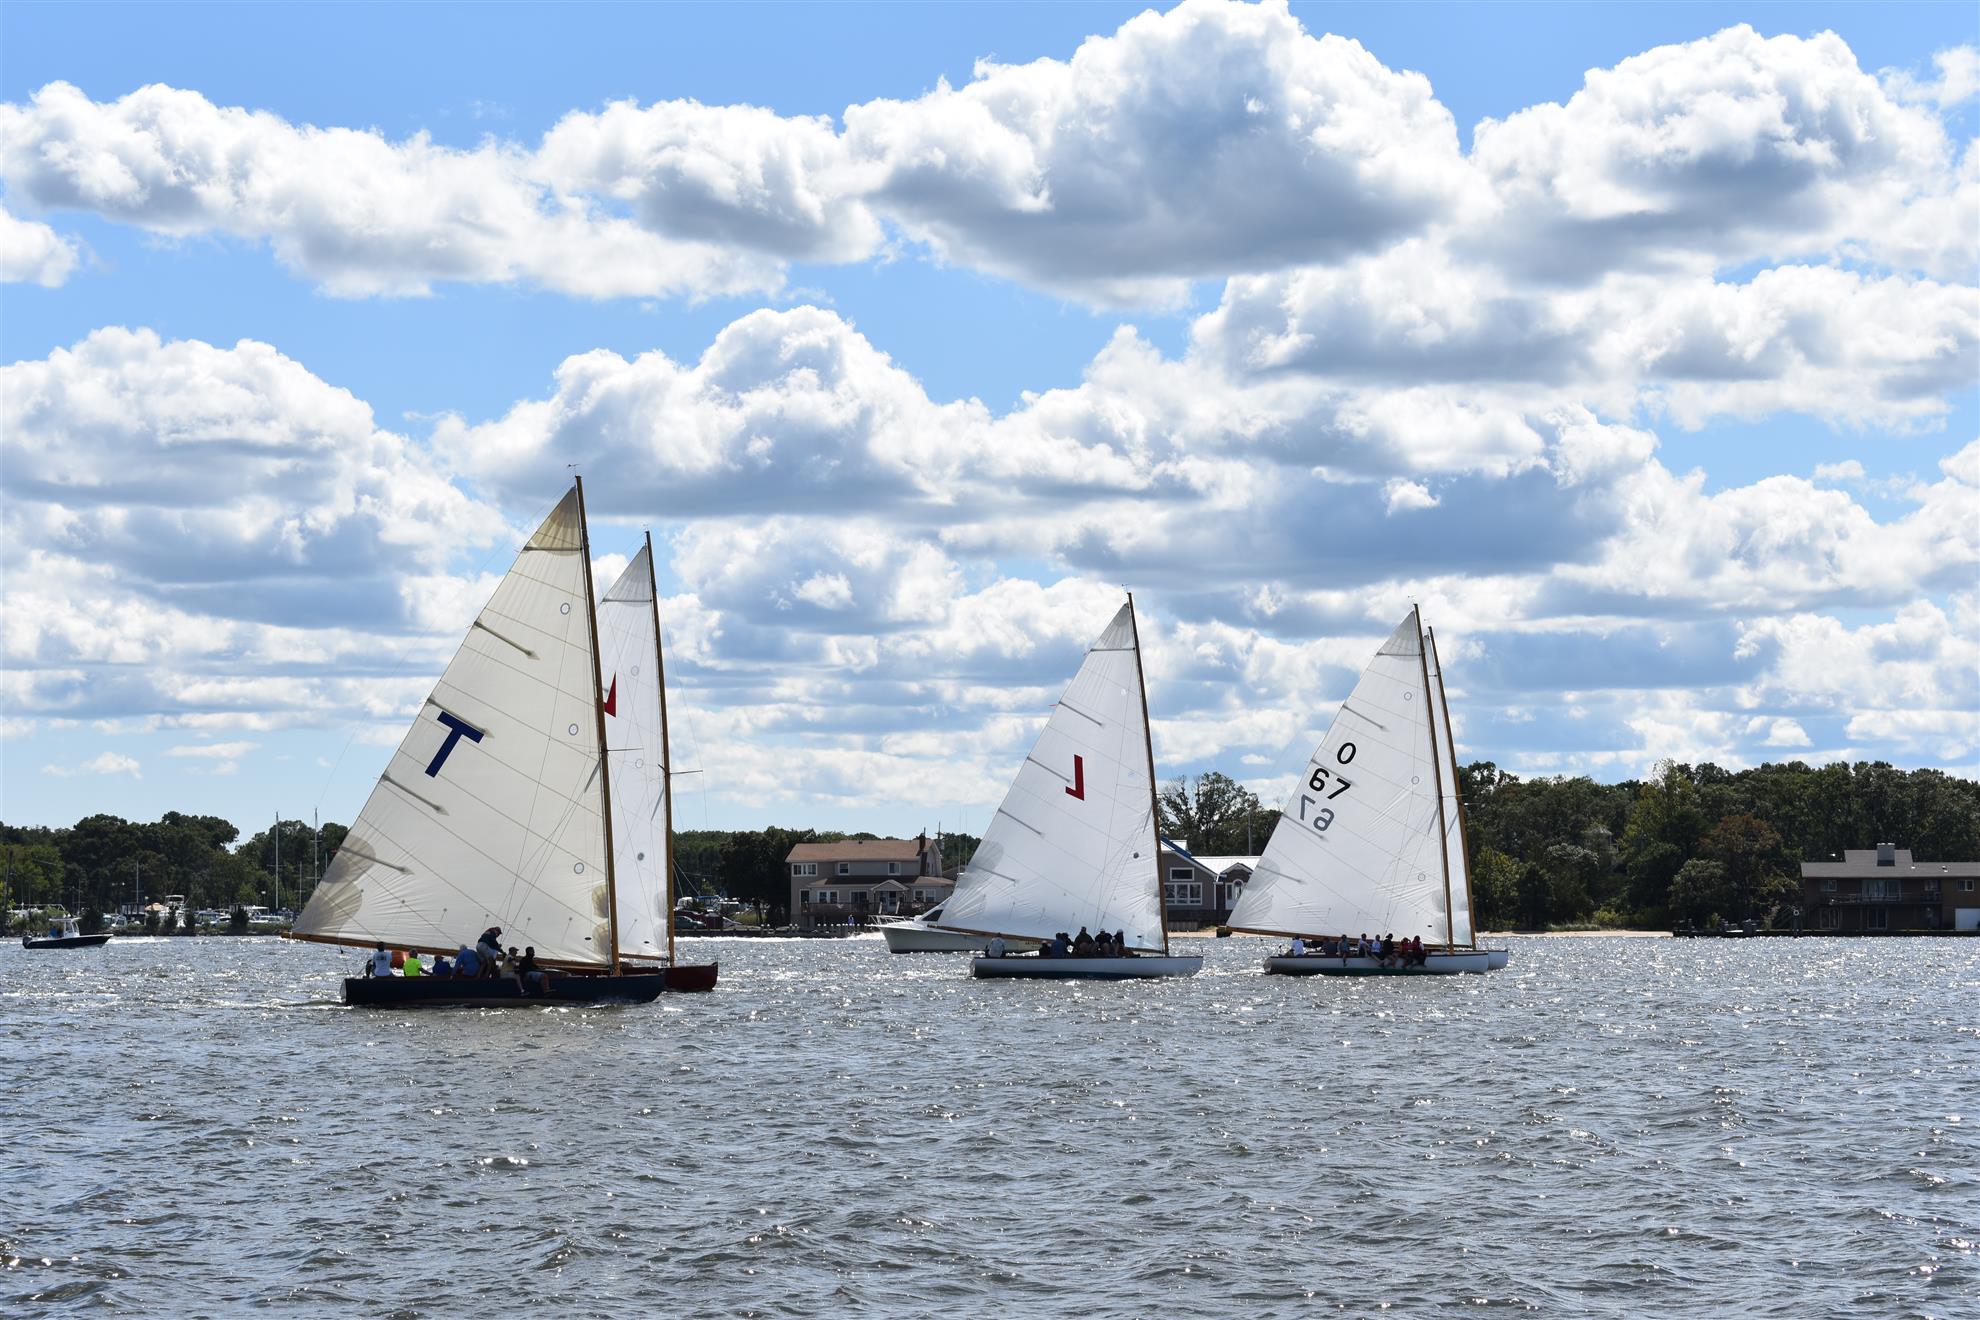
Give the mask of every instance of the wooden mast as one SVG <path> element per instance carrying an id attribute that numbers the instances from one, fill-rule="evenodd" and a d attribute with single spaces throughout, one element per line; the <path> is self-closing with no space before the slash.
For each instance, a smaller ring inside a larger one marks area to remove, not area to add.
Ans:
<path id="1" fill-rule="evenodd" d="M 620 970 L 618 919 L 614 850 L 603 688 L 600 661 L 596 603 L 581 476 L 575 479 L 578 505 L 586 616 L 589 629 L 594 697 L 594 711 L 600 759 L 600 806 L 603 825 L 611 973 L 617 975 Z"/>
<path id="2" fill-rule="evenodd" d="M 649 567 L 649 582 L 655 642 L 656 677 L 659 693 L 660 730 L 662 739 L 661 760 L 664 811 L 662 917 L 666 927 L 668 964 L 672 965 L 675 955 L 674 946 L 672 864 L 672 773 L 665 686 L 663 650 L 657 604 L 657 582 L 655 578 L 650 531 L 645 532 L 645 544 Z"/>
<path id="3" fill-rule="evenodd" d="M 1476 948 L 1477 921 L 1472 904 L 1472 888 L 1470 882 L 1471 862 L 1466 831 L 1466 820 L 1455 754 L 1454 737 L 1450 723 L 1444 679 L 1434 637 L 1434 629 L 1427 629 L 1430 657 L 1437 662 L 1437 695 L 1443 717 L 1442 727 L 1445 740 L 1450 749 L 1454 775 L 1453 792 L 1461 853 L 1465 859 L 1464 876 L 1470 932 L 1470 947 Z"/>
<path id="4" fill-rule="evenodd" d="M 1428 674 L 1427 659 L 1419 607 L 1413 606 L 1412 617 L 1418 632 L 1420 669 L 1422 674 L 1426 713 L 1432 736 L 1432 755 L 1433 783 L 1436 789 L 1440 860 L 1442 864 L 1446 902 L 1447 938 L 1446 947 L 1454 951 L 1454 918 L 1452 913 L 1447 826 L 1444 810 L 1441 783 L 1441 754 L 1437 744 L 1436 718 L 1430 708 L 1432 699 Z"/>
<path id="5" fill-rule="evenodd" d="M 1151 820 L 1154 836 L 1155 895 L 1162 936 L 1162 950 L 1164 957 L 1169 955 L 1169 936 L 1166 921 L 1166 899 L 1162 873 L 1159 804 L 1156 792 L 1152 747 L 1152 735 L 1149 723 L 1144 676 L 1138 637 L 1138 624 L 1131 591 L 1127 595 L 1144 729 L 1144 742 L 1148 766 L 1151 802 Z"/>

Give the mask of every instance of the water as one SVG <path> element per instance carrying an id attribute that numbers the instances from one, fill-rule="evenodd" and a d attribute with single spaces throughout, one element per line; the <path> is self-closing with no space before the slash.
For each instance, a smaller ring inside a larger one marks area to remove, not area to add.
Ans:
<path id="1" fill-rule="evenodd" d="M 29 1316 L 104 1308 L 130 1314 L 612 1315 L 1027 1314 L 1296 1316 L 1505 1307 L 1556 1314 L 1980 1315 L 1980 941 L 1522 939 L 1507 972 L 1437 981 L 1287 979 L 1257 975 L 1262 940 L 1190 941 L 1209 960 L 1197 979 L 1133 984 L 972 983 L 957 956 L 890 957 L 878 941 L 684 941 L 684 956 L 722 960 L 721 989 L 640 1008 L 375 1013 L 336 1007 L 337 979 L 356 955 L 268 940 L 133 940 L 78 955 L 0 949 L 0 1311 Z"/>

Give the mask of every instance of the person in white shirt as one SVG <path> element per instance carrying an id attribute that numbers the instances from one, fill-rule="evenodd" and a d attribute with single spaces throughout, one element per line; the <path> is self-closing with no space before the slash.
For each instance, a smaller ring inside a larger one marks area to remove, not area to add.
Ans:
<path id="1" fill-rule="evenodd" d="M 1290 956 L 1301 957 L 1306 954 L 1307 948 L 1303 938 L 1296 936 L 1292 939 L 1289 952 Z"/>
<path id="2" fill-rule="evenodd" d="M 1003 958 L 1006 954 L 1006 945 L 1001 936 L 995 936 L 988 942 L 987 953 L 990 958 Z"/>
<path id="3" fill-rule="evenodd" d="M 391 953 L 381 941 L 377 946 L 371 958 L 371 976 L 376 977 L 389 977 L 393 973 Z"/>

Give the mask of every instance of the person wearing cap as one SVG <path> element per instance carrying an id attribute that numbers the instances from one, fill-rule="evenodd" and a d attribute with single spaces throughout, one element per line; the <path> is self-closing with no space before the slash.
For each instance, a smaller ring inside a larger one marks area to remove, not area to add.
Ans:
<path id="1" fill-rule="evenodd" d="M 501 942 L 502 928 L 498 926 L 491 926 L 478 937 L 476 950 L 481 966 L 481 975 L 491 977 L 497 974 L 497 968 L 503 955 L 503 948 Z"/>

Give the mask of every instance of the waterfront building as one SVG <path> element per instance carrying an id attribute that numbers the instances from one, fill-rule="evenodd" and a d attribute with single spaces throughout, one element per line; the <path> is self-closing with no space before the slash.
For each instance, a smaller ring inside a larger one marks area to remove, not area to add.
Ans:
<path id="1" fill-rule="evenodd" d="M 1910 850 L 1883 843 L 1872 849 L 1846 850 L 1841 861 L 1802 862 L 1801 877 L 1805 930 L 1845 933 L 1881 933 L 1893 931 L 1980 930 L 1980 861 L 1915 861 Z"/>
<path id="2" fill-rule="evenodd" d="M 850 839 L 827 843 L 799 843 L 788 853 L 793 924 L 805 931 L 820 925 L 862 924 L 876 917 L 910 915 L 940 904 L 953 892 L 953 881 L 944 877 L 939 846 L 924 833 L 913 839 Z"/>
<path id="3" fill-rule="evenodd" d="M 1257 856 L 1197 856 L 1189 853 L 1187 841 L 1164 839 L 1160 861 L 1168 928 L 1185 930 L 1207 925 L 1225 924 L 1245 881 L 1249 879 L 1257 863 Z"/>

